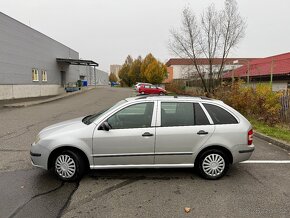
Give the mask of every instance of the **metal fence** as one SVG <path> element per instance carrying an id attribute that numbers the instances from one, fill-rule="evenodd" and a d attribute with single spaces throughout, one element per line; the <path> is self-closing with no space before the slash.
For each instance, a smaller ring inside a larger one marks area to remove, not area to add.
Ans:
<path id="1" fill-rule="evenodd" d="M 284 92 L 280 99 L 281 106 L 282 106 L 280 114 L 282 122 L 283 121 L 290 121 L 290 107 L 289 109 L 290 101 L 290 90 L 289 90 L 285 92 Z"/>

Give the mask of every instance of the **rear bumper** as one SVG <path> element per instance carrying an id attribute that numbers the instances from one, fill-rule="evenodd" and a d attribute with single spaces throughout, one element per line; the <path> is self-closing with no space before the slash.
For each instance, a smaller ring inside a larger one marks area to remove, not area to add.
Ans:
<path id="1" fill-rule="evenodd" d="M 251 153 L 255 150 L 254 146 L 253 148 L 245 150 L 240 150 L 239 153 Z"/>
<path id="2" fill-rule="evenodd" d="M 240 145 L 236 146 L 234 150 L 232 151 L 233 157 L 233 163 L 236 163 L 244 161 L 250 159 L 250 158 L 253 153 L 255 149 L 255 145 L 253 144 L 251 145 Z"/>

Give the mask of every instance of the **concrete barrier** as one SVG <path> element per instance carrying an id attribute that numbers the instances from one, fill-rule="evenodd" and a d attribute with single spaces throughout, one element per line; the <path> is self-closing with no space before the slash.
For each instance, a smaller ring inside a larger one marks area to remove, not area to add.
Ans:
<path id="1" fill-rule="evenodd" d="M 58 95 L 64 93 L 64 88 L 59 85 L 55 85 L 51 84 L 53 85 L 0 85 L 0 100 L 16 99 L 21 98 L 39 97 L 44 96 L 49 96 Z"/>

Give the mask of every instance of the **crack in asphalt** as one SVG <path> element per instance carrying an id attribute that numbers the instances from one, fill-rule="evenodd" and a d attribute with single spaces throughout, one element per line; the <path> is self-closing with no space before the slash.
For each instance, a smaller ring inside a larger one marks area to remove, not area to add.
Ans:
<path id="1" fill-rule="evenodd" d="M 0 139 L 4 140 L 5 141 L 19 136 L 23 135 L 28 132 L 29 132 L 31 128 L 42 123 L 45 123 L 49 121 L 54 121 L 58 119 L 60 117 L 69 113 L 72 113 L 76 111 L 72 110 L 70 111 L 64 112 L 51 117 L 45 120 L 31 124 L 27 126 L 21 128 L 15 131 L 11 132 L 1 135 L 0 134 Z M 18 134 L 11 137 L 4 139 L 2 139 L 8 136 L 15 134 Z M 17 133 L 20 132 L 22 133 Z M 61 122 L 60 120 L 59 122 Z M 25 132 L 22 132 L 23 131 Z"/>
<path id="2" fill-rule="evenodd" d="M 141 178 L 142 177 L 138 178 L 127 180 L 109 187 L 99 192 L 98 192 L 87 198 L 82 200 L 77 203 L 77 207 L 73 207 L 68 210 L 65 211 L 65 213 L 59 215 L 64 215 L 71 211 L 76 209 L 85 204 L 91 201 L 101 197 L 123 187 L 140 180 Z"/>
<path id="3" fill-rule="evenodd" d="M 57 218 L 61 217 L 63 213 L 69 204 L 70 201 L 73 195 L 78 188 L 79 186 L 79 181 L 76 185 L 76 186 L 67 199 L 67 200 L 63 206 L 60 210 L 57 216 Z"/>
<path id="4" fill-rule="evenodd" d="M 27 152 L 30 150 L 26 150 L 22 149 L 23 150 L 19 149 L 0 149 L 0 152 Z"/>
<path id="5" fill-rule="evenodd" d="M 62 113 L 52 117 L 52 118 L 45 120 L 32 124 L 29 125 L 21 128 L 16 131 L 7 133 L 8 134 L 0 135 L 0 139 L 2 139 L 4 141 L 10 140 L 23 135 L 30 131 L 32 127 L 34 127 L 42 123 L 44 123 L 48 121 L 54 121 L 58 119 L 58 117 L 60 117 L 65 114 L 69 113 L 71 112 L 66 112 L 68 113 Z M 11 135 L 13 135 L 13 136 L 6 138 L 4 138 Z M 15 134 L 17 135 L 14 135 Z"/>
<path id="6" fill-rule="evenodd" d="M 30 131 L 29 127 L 30 128 L 34 126 L 35 125 L 29 125 L 25 127 L 20 129 L 17 131 L 12 132 L 5 135 L 0 136 L 0 137 L 3 141 L 7 141 L 7 140 L 15 138 L 25 134 L 26 133 Z M 6 138 L 4 137 L 9 136 L 10 136 L 10 135 L 14 135 L 13 136 Z M 17 134 L 15 135 L 12 134 Z M 19 132 L 21 133 L 18 133 Z"/>
<path id="7" fill-rule="evenodd" d="M 51 190 L 41 193 L 37 194 L 33 196 L 27 201 L 23 204 L 17 208 L 16 209 L 8 218 L 10 218 L 14 217 L 29 203 L 34 199 L 40 196 L 42 196 L 53 192 L 58 190 L 63 187 L 63 185 L 66 183 L 62 182 L 59 186 Z"/>
<path id="8" fill-rule="evenodd" d="M 266 185 L 264 183 L 251 173 L 247 170 L 245 168 L 245 172 L 249 175 L 255 180 L 259 183 L 263 185 Z"/>
<path id="9" fill-rule="evenodd" d="M 3 139 L 1 140 L 6 141 L 20 136 L 25 134 L 26 133 L 30 131 L 30 127 L 31 128 L 42 123 L 46 123 L 48 121 L 52 121 L 56 120 L 64 115 L 66 115 L 70 113 L 74 113 L 80 111 L 78 110 L 70 110 L 56 115 L 42 121 L 31 124 L 27 126 L 21 128 L 15 131 L 11 132 L 1 135 L 0 134 L 0 139 Z M 87 104 L 82 105 L 85 106 L 95 105 L 91 102 Z M 18 134 L 7 138 L 4 137 L 6 137 L 14 134 Z M 101 98 L 97 101 L 96 102 L 98 103 L 100 99 L 104 99 L 105 98 Z M 17 133 L 20 132 L 22 133 Z M 61 122 L 60 120 L 59 122 Z M 23 131 L 25 132 L 22 132 Z"/>

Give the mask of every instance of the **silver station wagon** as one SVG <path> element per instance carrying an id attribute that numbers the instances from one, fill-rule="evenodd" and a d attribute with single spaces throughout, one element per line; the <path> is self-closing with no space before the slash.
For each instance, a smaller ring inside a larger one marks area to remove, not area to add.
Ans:
<path id="1" fill-rule="evenodd" d="M 53 168 L 57 176 L 61 179 L 67 181 L 79 180 L 87 169 L 153 168 L 176 168 L 195 167 L 203 178 L 210 179 L 218 179 L 225 175 L 230 165 L 239 162 L 249 159 L 254 149 L 252 142 L 253 133 L 251 125 L 246 118 L 238 112 L 221 101 L 199 97 L 163 96 L 140 96 L 122 100 L 112 107 L 104 111 L 92 115 L 63 122 L 45 128 L 38 134 L 35 141 L 32 145 L 30 153 L 33 165 L 45 169 Z"/>

